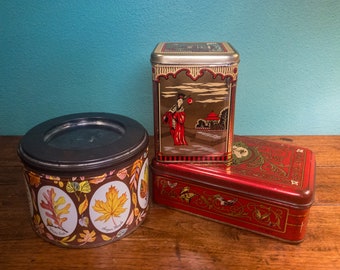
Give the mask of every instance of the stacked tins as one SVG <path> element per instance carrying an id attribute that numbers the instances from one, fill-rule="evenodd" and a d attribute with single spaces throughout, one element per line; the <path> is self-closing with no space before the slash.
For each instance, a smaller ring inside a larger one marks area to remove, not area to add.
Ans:
<path id="1" fill-rule="evenodd" d="M 153 80 L 155 156 L 151 165 L 153 184 L 153 197 L 155 202 L 192 214 L 293 243 L 301 242 L 305 234 L 310 208 L 314 199 L 315 159 L 314 155 L 309 149 L 260 140 L 244 136 L 234 136 L 235 96 L 239 58 L 237 51 L 227 42 L 171 43 L 158 43 L 151 56 Z"/>

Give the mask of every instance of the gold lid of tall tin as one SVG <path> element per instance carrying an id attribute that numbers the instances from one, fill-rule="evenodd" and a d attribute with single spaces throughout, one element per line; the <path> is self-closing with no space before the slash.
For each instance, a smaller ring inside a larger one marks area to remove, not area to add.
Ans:
<path id="1" fill-rule="evenodd" d="M 229 65 L 239 63 L 239 54 L 229 43 L 225 42 L 160 42 L 155 48 L 151 55 L 151 62 L 154 64 L 177 64 L 212 65 Z"/>

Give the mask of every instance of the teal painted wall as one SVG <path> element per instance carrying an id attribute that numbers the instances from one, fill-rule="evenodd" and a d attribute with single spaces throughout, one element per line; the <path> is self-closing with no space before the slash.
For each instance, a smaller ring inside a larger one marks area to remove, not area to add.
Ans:
<path id="1" fill-rule="evenodd" d="M 208 1 L 204 0 L 170 1 L 159 0 L 145 1 L 136 0 L 114 1 L 28 1 L 8 0 L 0 3 L 0 135 L 21 135 L 33 126 L 50 118 L 70 113 L 90 111 L 103 111 L 123 114 L 140 121 L 152 134 L 153 124 L 150 54 L 156 44 L 161 41 L 229 41 L 241 54 L 236 104 L 235 133 L 245 135 L 340 134 L 340 0 L 264 0 L 234 1 L 222 0 Z"/>

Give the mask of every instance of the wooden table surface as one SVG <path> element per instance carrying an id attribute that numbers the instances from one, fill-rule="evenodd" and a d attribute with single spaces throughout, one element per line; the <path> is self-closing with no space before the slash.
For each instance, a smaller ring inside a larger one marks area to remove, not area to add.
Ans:
<path id="1" fill-rule="evenodd" d="M 44 241 L 33 232 L 30 223 L 24 183 L 21 173 L 21 165 L 16 155 L 16 150 L 20 137 L 0 137 L 0 269 L 165 269 L 340 269 L 340 136 L 284 136 L 256 137 L 262 139 L 287 143 L 309 148 L 316 154 L 316 200 L 310 211 L 310 218 L 304 242 L 296 245 L 286 243 L 250 232 L 166 208 L 159 205 L 152 204 L 146 221 L 132 234 L 123 239 L 105 246 L 89 249 L 72 249 L 58 247 Z M 153 148 L 151 140 L 151 153 Z"/>

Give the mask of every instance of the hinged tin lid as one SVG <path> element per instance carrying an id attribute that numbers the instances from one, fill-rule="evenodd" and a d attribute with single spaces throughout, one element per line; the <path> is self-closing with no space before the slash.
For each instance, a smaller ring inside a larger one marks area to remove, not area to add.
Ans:
<path id="1" fill-rule="evenodd" d="M 141 124 L 134 120 L 127 117 L 115 114 L 105 113 L 82 113 L 63 116 L 46 121 L 34 127 L 25 134 L 20 143 L 18 149 L 18 154 L 24 163 L 34 168 L 46 171 L 72 172 L 77 171 L 88 171 L 118 165 L 127 161 L 131 158 L 145 150 L 148 144 L 148 134 Z"/>
<path id="2" fill-rule="evenodd" d="M 239 62 L 239 55 L 235 49 L 227 42 L 162 42 L 157 45 L 152 53 L 151 58 L 151 62 L 154 64 L 178 64 L 219 65 L 229 65 L 234 64 Z"/>
<path id="3" fill-rule="evenodd" d="M 251 137 L 241 136 L 235 136 L 233 147 L 233 165 L 229 167 L 223 164 L 206 165 L 188 164 L 184 166 L 180 164 L 153 163 L 153 170 L 160 175 L 170 175 L 177 178 L 184 179 L 191 183 L 198 183 L 203 186 L 214 187 L 218 190 L 227 190 L 273 202 L 291 206 L 291 207 L 303 209 L 311 206 L 314 201 L 315 187 L 315 157 L 312 151 L 305 148 L 256 139 Z"/>

